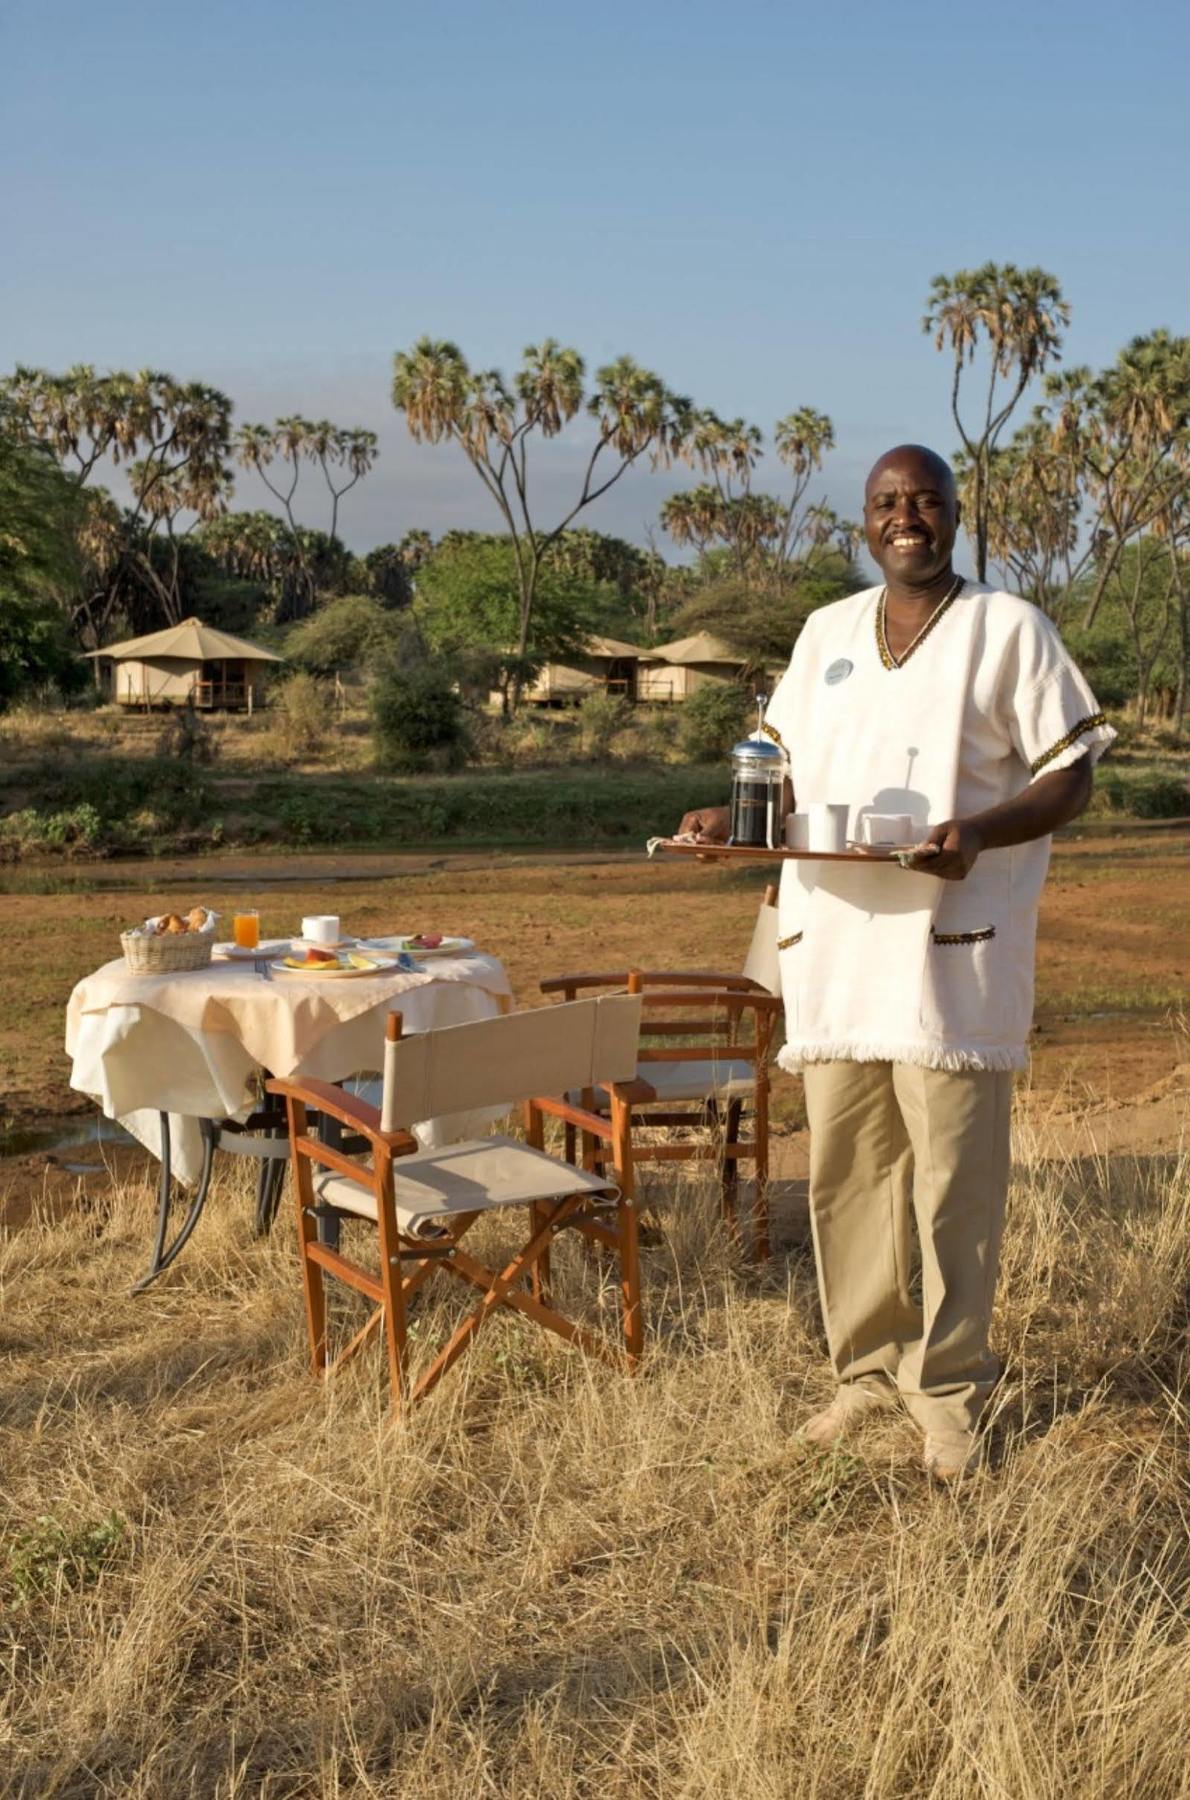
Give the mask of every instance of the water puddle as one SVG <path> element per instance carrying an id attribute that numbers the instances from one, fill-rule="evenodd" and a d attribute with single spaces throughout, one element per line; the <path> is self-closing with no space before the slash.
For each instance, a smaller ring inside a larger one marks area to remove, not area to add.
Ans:
<path id="1" fill-rule="evenodd" d="M 84 1160 L 80 1157 L 67 1161 L 62 1152 L 77 1151 L 109 1145 L 122 1146 L 133 1145 L 136 1141 L 118 1122 L 101 1116 L 64 1116 L 43 1118 L 35 1125 L 17 1127 L 0 1133 L 0 1158 L 37 1154 L 52 1155 L 60 1167 L 70 1173 L 87 1174 L 104 1172 L 102 1159 Z"/>

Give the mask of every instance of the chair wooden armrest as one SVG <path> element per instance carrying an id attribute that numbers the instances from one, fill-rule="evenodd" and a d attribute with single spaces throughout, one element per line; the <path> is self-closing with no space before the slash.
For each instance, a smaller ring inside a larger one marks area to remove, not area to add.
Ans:
<path id="1" fill-rule="evenodd" d="M 273 1078 L 265 1084 L 270 1093 L 297 1100 L 319 1113 L 328 1115 L 359 1132 L 369 1140 L 399 1154 L 420 1149 L 417 1139 L 404 1130 L 385 1132 L 380 1127 L 380 1111 L 360 1097 L 349 1093 L 334 1084 L 311 1078 L 291 1080 Z"/>
<path id="2" fill-rule="evenodd" d="M 658 986 L 702 987 L 744 992 L 767 993 L 758 982 L 739 973 L 707 971 L 661 971 L 637 970 L 643 987 Z M 538 984 L 543 994 L 565 991 L 568 997 L 583 988 L 622 985 L 626 985 L 629 977 L 628 970 L 601 974 L 587 973 L 548 978 Z"/>
<path id="3" fill-rule="evenodd" d="M 527 1102 L 529 1106 L 546 1115 L 557 1118 L 594 1136 L 610 1141 L 613 1134 L 609 1120 L 586 1109 L 555 1098 L 539 1097 Z"/>
<path id="4" fill-rule="evenodd" d="M 706 1006 L 716 998 L 728 1002 L 735 1007 L 744 1008 L 769 1017 L 774 1016 L 782 1010 L 782 1000 L 762 989 L 745 992 L 738 988 L 726 989 L 721 987 L 716 990 L 685 990 L 671 989 L 663 993 L 651 994 L 646 991 L 642 996 L 645 1006 L 650 1009 L 657 1008 Z"/>

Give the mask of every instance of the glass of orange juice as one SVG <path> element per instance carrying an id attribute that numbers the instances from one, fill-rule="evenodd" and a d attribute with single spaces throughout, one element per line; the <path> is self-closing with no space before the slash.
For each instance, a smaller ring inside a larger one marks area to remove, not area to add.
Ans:
<path id="1" fill-rule="evenodd" d="M 248 950 L 255 950 L 259 945 L 259 913 L 257 909 L 238 909 L 233 913 L 232 926 L 234 943 L 237 947 Z"/>

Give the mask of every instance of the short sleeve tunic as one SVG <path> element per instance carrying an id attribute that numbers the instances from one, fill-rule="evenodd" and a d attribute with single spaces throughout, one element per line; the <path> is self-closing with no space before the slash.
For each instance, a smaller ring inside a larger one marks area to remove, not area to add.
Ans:
<path id="1" fill-rule="evenodd" d="M 967 581 L 898 665 L 882 640 L 877 587 L 824 607 L 810 615 L 770 704 L 766 728 L 788 755 L 797 806 L 847 802 L 852 837 L 866 812 L 910 814 L 917 829 L 987 809 L 1018 794 L 1039 774 L 1068 765 L 1087 752 L 1095 761 L 1116 737 L 1052 623 L 1032 603 L 982 584 Z M 783 870 L 779 907 L 781 979 L 787 1040 L 779 1059 L 788 1069 L 823 1060 L 893 1060 L 946 1069 L 1022 1068 L 1031 1024 L 1036 917 L 1050 852 L 1049 837 L 1016 847 L 984 851 L 966 881 L 948 882 L 892 864 L 788 863 Z"/>

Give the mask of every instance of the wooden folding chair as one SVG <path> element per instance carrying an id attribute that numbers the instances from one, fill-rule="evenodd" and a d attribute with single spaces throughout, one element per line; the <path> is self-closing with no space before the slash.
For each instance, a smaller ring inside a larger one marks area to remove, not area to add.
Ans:
<path id="1" fill-rule="evenodd" d="M 641 1049 L 635 1082 L 622 1090 L 631 1102 L 631 1126 L 698 1128 L 697 1139 L 646 1145 L 633 1133 L 633 1161 L 721 1160 L 722 1212 L 733 1235 L 738 1235 L 739 1162 L 752 1161 L 755 1185 L 754 1226 L 756 1255 L 763 1260 L 769 1256 L 768 1179 L 769 1051 L 781 1008 L 777 996 L 776 886 L 767 886 L 743 973 L 645 970 L 566 975 L 541 981 L 541 991 L 573 1004 L 580 993 L 596 990 L 641 992 L 643 999 L 642 1037 L 671 1040 L 667 1046 Z M 598 1142 L 569 1125 L 566 1131 L 566 1156 L 588 1167 L 598 1167 Z M 584 1109 L 608 1117 L 607 1095 L 601 1091 L 584 1090 L 577 1098 Z M 751 1139 L 740 1138 L 745 1119 L 751 1125 Z M 674 1043 L 702 1032 L 702 1041 Z"/>
<path id="2" fill-rule="evenodd" d="M 621 1085 L 635 1076 L 642 1004 L 638 996 L 601 997 L 403 1037 L 399 1012 L 388 1018 L 381 1108 L 319 1080 L 273 1080 L 267 1085 L 287 1102 L 300 1256 L 313 1368 L 317 1374 L 339 1368 L 383 1326 L 394 1406 L 424 1397 L 468 1347 L 497 1307 L 508 1307 L 615 1367 L 633 1369 L 643 1346 L 637 1216 L 634 1199 L 629 1110 Z M 556 1309 L 549 1293 L 549 1250 L 557 1233 L 572 1228 L 620 1259 L 624 1352 Z M 408 1374 L 407 1317 L 410 1301 L 438 1273 L 453 1277 L 482 1296 L 411 1388 Z M 414 1120 L 524 1101 L 527 1141 L 494 1135 L 424 1152 L 407 1130 Z M 484 1211 L 524 1207 L 530 1236 L 501 1270 L 487 1268 L 462 1243 Z M 330 1273 L 374 1302 L 375 1311 L 331 1362 L 324 1281 Z M 379 1273 L 317 1240 L 318 1218 L 372 1221 L 378 1229 Z M 601 1148 L 599 1168 L 577 1168 L 544 1152 L 544 1116 L 557 1116 Z M 371 1165 L 362 1165 L 309 1135 L 307 1109 L 338 1119 L 368 1142 Z M 565 1100 L 565 1091 L 597 1088 L 608 1102 L 599 1116 Z"/>

